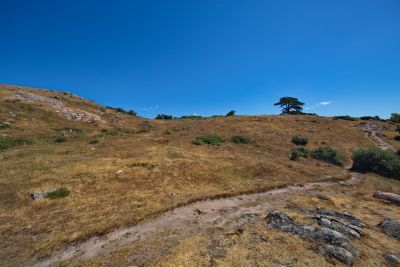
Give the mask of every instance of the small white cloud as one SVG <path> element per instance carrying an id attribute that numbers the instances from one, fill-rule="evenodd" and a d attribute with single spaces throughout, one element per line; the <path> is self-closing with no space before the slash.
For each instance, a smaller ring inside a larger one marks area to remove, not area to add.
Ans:
<path id="1" fill-rule="evenodd" d="M 318 104 L 324 106 L 331 104 L 333 102 L 331 101 L 323 101 Z"/>
<path id="2" fill-rule="evenodd" d="M 156 110 L 160 107 L 157 105 L 155 106 L 151 106 L 147 107 L 139 108 L 139 110 L 148 111 Z"/>

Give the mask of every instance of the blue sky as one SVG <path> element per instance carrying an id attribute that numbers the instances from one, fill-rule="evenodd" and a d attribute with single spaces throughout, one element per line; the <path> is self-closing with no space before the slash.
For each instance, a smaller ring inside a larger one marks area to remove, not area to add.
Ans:
<path id="1" fill-rule="evenodd" d="M 232 108 L 239 114 L 277 114 L 280 110 L 272 105 L 282 96 L 294 96 L 306 103 L 306 111 L 327 115 L 377 115 L 388 117 L 391 112 L 400 112 L 400 0 L 366 0 L 304 1 L 290 0 L 262 1 L 210 0 L 154 1 L 150 0 L 132 1 L 32 1 L 0 0 L 0 83 L 12 84 L 69 91 L 104 104 L 136 110 L 141 116 L 152 117 L 159 113 L 178 115 L 189 114 L 213 115 L 224 114 Z"/>

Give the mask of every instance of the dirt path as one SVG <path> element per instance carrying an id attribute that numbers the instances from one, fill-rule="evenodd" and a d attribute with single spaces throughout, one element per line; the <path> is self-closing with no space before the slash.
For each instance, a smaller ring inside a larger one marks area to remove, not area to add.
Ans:
<path id="1" fill-rule="evenodd" d="M 351 177 L 348 181 L 334 182 L 319 182 L 306 184 L 302 186 L 289 186 L 285 188 L 271 190 L 261 193 L 247 194 L 231 197 L 200 201 L 173 209 L 151 220 L 143 222 L 133 226 L 116 230 L 104 236 L 95 236 L 83 242 L 67 246 L 60 250 L 56 251 L 49 257 L 40 261 L 33 265 L 37 267 L 52 266 L 56 265 L 61 262 L 70 261 L 77 262 L 91 259 L 100 255 L 106 255 L 133 243 L 138 242 L 142 242 L 154 238 L 161 233 L 169 232 L 177 238 L 182 238 L 198 231 L 205 231 L 214 227 L 223 226 L 236 229 L 242 225 L 247 223 L 266 210 L 286 205 L 296 192 L 312 191 L 322 187 L 330 187 L 340 185 L 346 186 L 359 182 L 362 178 L 361 174 L 350 172 Z M 391 149 L 391 146 L 376 135 L 380 129 L 372 124 L 366 124 L 362 128 L 366 133 L 366 138 L 377 143 L 382 149 Z"/>
<path id="2" fill-rule="evenodd" d="M 381 149 L 386 150 L 390 149 L 391 150 L 395 150 L 394 147 L 389 144 L 380 137 L 379 137 L 378 133 L 382 130 L 382 126 L 380 126 L 371 122 L 367 122 L 360 124 L 359 128 L 361 128 L 364 132 L 364 136 L 369 140 L 378 144 Z"/>

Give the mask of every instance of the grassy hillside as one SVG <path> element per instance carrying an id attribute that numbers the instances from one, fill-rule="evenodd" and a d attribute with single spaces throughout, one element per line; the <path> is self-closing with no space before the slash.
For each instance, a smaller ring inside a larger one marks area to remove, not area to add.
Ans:
<path id="1" fill-rule="evenodd" d="M 176 206 L 198 199 L 264 190 L 271 188 L 316 181 L 347 178 L 348 174 L 342 167 L 311 158 L 294 161 L 290 160 L 291 150 L 299 146 L 292 143 L 292 136 L 299 135 L 309 138 L 305 147 L 310 150 L 322 146 L 329 146 L 335 149 L 343 156 L 345 165 L 349 165 L 352 151 L 360 147 L 377 146 L 364 137 L 362 131 L 354 127 L 360 122 L 333 119 L 329 117 L 303 116 L 239 116 L 192 120 L 156 121 L 133 116 L 110 109 L 68 93 L 0 85 L 0 123 L 8 126 L 0 127 L 0 141 L 8 145 L 0 151 L 0 234 L 3 239 L 0 245 L 0 265 L 4 265 L 4 260 L 13 265 L 28 264 L 36 258 L 42 257 L 66 243 L 85 239 L 96 234 L 105 233 L 120 226 L 133 224 Z M 29 197 L 31 192 L 51 188 L 67 188 L 71 193 L 65 198 L 34 201 Z M 217 135 L 226 140 L 219 145 L 193 144 L 194 138 L 210 134 Z M 231 137 L 236 135 L 248 137 L 253 141 L 247 144 L 231 142 Z M 388 129 L 394 128 L 388 124 Z"/>

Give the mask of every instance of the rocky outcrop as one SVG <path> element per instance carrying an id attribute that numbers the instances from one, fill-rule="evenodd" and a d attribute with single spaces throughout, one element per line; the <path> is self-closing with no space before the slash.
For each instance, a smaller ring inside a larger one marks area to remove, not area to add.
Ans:
<path id="1" fill-rule="evenodd" d="M 391 203 L 393 203 L 399 205 L 400 205 L 400 195 L 395 194 L 390 192 L 386 192 L 378 191 L 373 194 L 373 197 L 380 199 L 382 199 Z"/>
<path id="2" fill-rule="evenodd" d="M 391 237 L 396 239 L 400 239 L 400 223 L 397 222 L 391 219 L 385 218 L 382 222 L 378 224 L 378 227 L 387 235 Z"/>
<path id="3" fill-rule="evenodd" d="M 104 123 L 105 121 L 101 119 L 100 115 L 95 114 L 79 109 L 65 106 L 63 102 L 57 99 L 52 98 L 35 94 L 21 90 L 15 92 L 14 98 L 17 99 L 28 102 L 43 104 L 45 104 L 52 108 L 55 112 L 60 113 L 66 118 L 70 120 L 73 120 L 85 122 L 93 122 Z"/>
<path id="4" fill-rule="evenodd" d="M 303 238 L 313 240 L 323 244 L 318 247 L 317 251 L 325 256 L 333 257 L 346 264 L 351 265 L 354 263 L 354 257 L 360 256 L 360 253 L 348 236 L 360 238 L 361 233 L 358 225 L 365 225 L 362 221 L 353 215 L 348 213 L 329 211 L 318 211 L 326 216 L 319 216 L 313 217 L 318 220 L 321 227 L 316 227 L 296 224 L 292 218 L 285 213 L 278 211 L 274 211 L 269 213 L 266 219 L 268 226 L 272 229 L 285 232 L 289 232 Z M 350 222 L 353 222 L 357 225 L 354 225 Z"/>

